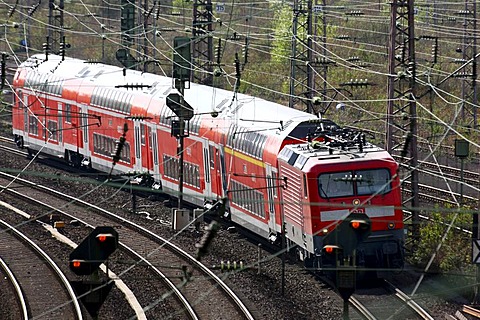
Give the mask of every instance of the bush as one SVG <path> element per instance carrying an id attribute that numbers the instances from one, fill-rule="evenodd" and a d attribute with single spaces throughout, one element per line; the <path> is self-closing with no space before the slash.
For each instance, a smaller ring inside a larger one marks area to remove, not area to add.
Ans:
<path id="1" fill-rule="evenodd" d="M 443 242 L 442 241 L 448 229 L 448 225 L 454 220 L 454 227 L 459 227 L 464 228 L 471 225 L 472 218 L 470 213 L 466 210 L 457 211 L 455 210 L 440 212 L 434 212 L 430 214 L 430 221 L 422 225 L 420 229 L 420 239 L 418 243 L 418 247 L 411 257 L 411 263 L 420 268 L 425 269 L 431 259 L 432 255 L 437 253 L 431 264 L 428 271 L 430 273 L 465 272 L 471 269 L 471 239 L 470 235 L 454 228 L 450 229 Z M 437 249 L 441 242 L 441 247 L 437 252 Z"/>

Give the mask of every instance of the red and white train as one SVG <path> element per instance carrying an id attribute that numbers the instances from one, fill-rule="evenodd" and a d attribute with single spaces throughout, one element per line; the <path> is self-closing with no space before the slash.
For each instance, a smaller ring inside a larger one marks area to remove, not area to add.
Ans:
<path id="1" fill-rule="evenodd" d="M 351 211 L 368 216 L 371 223 L 371 235 L 356 249 L 357 265 L 382 269 L 403 267 L 404 230 L 397 164 L 387 152 L 367 142 L 359 135 L 313 115 L 254 97 L 192 83 L 190 88 L 185 90 L 184 99 L 194 110 L 195 115 L 188 123 L 188 136 L 184 140 L 184 201 L 200 206 L 228 196 L 227 214 L 232 221 L 267 239 L 278 240 L 284 229 L 287 245 L 298 251 L 298 256 L 310 266 L 324 267 L 329 264 L 324 248 L 324 239 Z M 166 96 L 176 92 L 171 78 L 102 64 L 92 64 L 85 61 L 53 55 L 34 55 L 21 64 L 14 77 L 13 133 L 19 147 L 60 158 L 73 164 L 110 172 L 119 137 L 124 135 L 126 141 L 112 173 L 118 174 L 134 172 L 149 174 L 151 188 L 177 196 L 179 188 L 179 166 L 178 141 L 172 134 L 172 120 L 177 119 L 166 103 Z M 136 84 L 145 85 L 140 89 L 126 88 Z"/>

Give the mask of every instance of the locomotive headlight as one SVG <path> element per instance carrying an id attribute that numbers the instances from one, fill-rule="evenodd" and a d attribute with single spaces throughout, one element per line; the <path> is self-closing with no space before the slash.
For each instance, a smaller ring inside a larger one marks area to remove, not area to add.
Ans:
<path id="1" fill-rule="evenodd" d="M 354 206 L 358 206 L 360 204 L 360 200 L 358 199 L 354 199 L 352 202 L 352 203 Z"/>
<path id="2" fill-rule="evenodd" d="M 395 223 L 393 222 L 389 222 L 388 225 L 388 229 L 392 230 L 393 229 L 395 228 Z"/>
<path id="3" fill-rule="evenodd" d="M 321 232 L 324 236 L 325 235 L 328 233 L 328 228 L 325 228 L 321 230 Z"/>

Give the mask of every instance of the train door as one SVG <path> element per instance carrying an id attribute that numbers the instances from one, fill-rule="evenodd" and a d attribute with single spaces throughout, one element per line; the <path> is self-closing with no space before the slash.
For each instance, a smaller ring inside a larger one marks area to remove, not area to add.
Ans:
<path id="1" fill-rule="evenodd" d="M 80 115 L 78 123 L 79 123 L 80 129 L 80 135 L 79 140 L 81 139 L 82 143 L 78 146 L 82 146 L 81 149 L 80 153 L 87 157 L 91 155 L 89 154 L 88 141 L 88 109 L 87 105 L 82 104 L 80 107 Z"/>
<path id="2" fill-rule="evenodd" d="M 28 100 L 28 96 L 29 95 L 25 94 L 23 96 L 23 107 L 24 113 L 23 111 L 24 123 L 24 144 L 27 145 L 28 145 L 29 139 L 29 115 Z"/>
<path id="3" fill-rule="evenodd" d="M 154 126 L 151 130 L 151 146 L 153 158 L 153 167 L 154 177 L 156 177 L 159 181 L 160 177 L 160 173 L 158 155 L 158 149 L 157 132 L 155 127 Z"/>
<path id="4" fill-rule="evenodd" d="M 62 103 L 58 103 L 58 142 L 61 147 L 63 144 L 63 124 L 62 107 Z"/>
<path id="5" fill-rule="evenodd" d="M 204 195 L 209 198 L 213 197 L 212 196 L 211 179 L 211 164 L 210 159 L 209 142 L 208 140 L 204 140 L 203 145 L 203 153 L 204 175 L 205 191 Z"/>
<path id="6" fill-rule="evenodd" d="M 142 161 L 141 132 L 141 123 L 138 121 L 133 121 L 134 125 L 134 134 L 135 144 L 134 142 L 135 148 L 135 162 L 134 167 L 133 167 L 135 171 L 142 171 Z"/>
<path id="7" fill-rule="evenodd" d="M 272 165 L 266 164 L 267 189 L 268 201 L 268 217 L 269 215 L 268 222 L 270 231 L 273 232 L 278 231 L 276 230 L 275 207 L 275 189 L 276 185 L 275 176 L 276 176 L 272 169 Z"/>
<path id="8" fill-rule="evenodd" d="M 210 141 L 209 150 L 209 156 L 210 162 L 209 166 L 210 170 L 211 186 L 211 190 L 212 196 L 216 196 L 220 198 L 226 194 L 227 184 L 226 174 L 225 167 L 225 160 L 223 150 L 223 148 L 211 142 Z"/>
<path id="9" fill-rule="evenodd" d="M 142 162 L 142 167 L 149 171 L 153 171 L 153 152 L 152 145 L 153 147 L 152 134 L 152 128 L 148 124 L 140 123 L 140 132 L 141 148 Z"/>

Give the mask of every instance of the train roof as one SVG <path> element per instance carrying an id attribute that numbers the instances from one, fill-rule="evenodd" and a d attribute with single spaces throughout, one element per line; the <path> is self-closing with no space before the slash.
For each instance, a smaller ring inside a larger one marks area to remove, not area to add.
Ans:
<path id="1" fill-rule="evenodd" d="M 133 95 L 151 95 L 151 101 L 158 100 L 164 107 L 168 93 L 179 92 L 173 88 L 172 78 L 133 70 L 125 70 L 119 67 L 98 63 L 88 63 L 88 61 L 65 57 L 63 61 L 61 56 L 49 54 L 47 61 L 44 54 L 36 54 L 21 64 L 19 68 L 32 68 L 40 74 L 45 74 L 49 76 L 41 79 L 48 79 L 49 83 L 54 82 L 54 91 L 59 91 L 68 86 L 70 79 L 74 80 L 78 87 L 78 79 L 83 79 L 80 87 L 92 86 L 96 87 L 101 86 L 127 92 Z M 231 91 L 193 83 L 191 83 L 189 89 L 184 90 L 184 99 L 193 108 L 195 115 L 211 114 L 216 111 L 219 118 L 235 121 L 238 126 L 274 132 L 280 136 L 287 136 L 297 125 L 288 128 L 291 123 L 312 122 L 318 120 L 317 116 L 256 97 L 238 93 L 236 95 Z M 130 85 L 139 85 L 139 84 L 151 86 L 147 88 L 136 89 L 126 88 Z M 149 106 L 135 106 L 145 109 L 145 114 L 147 114 Z"/>
<path id="2" fill-rule="evenodd" d="M 320 134 L 321 138 L 307 143 L 286 145 L 279 154 L 278 158 L 301 170 L 305 167 L 310 160 L 316 160 L 312 163 L 318 164 L 320 159 L 322 164 L 351 163 L 358 161 L 362 161 L 379 160 L 383 161 L 394 162 L 393 158 L 386 150 L 366 141 L 361 132 L 355 132 L 348 129 L 340 129 L 345 132 L 348 132 L 347 137 L 339 135 L 331 135 L 327 133 Z"/>

